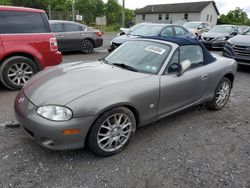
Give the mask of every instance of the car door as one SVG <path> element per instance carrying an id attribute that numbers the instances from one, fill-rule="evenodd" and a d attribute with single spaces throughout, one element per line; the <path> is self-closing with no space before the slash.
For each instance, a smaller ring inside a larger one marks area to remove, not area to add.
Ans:
<path id="1" fill-rule="evenodd" d="M 80 50 L 81 43 L 84 33 L 84 29 L 80 24 L 74 23 L 69 23 L 65 22 L 64 25 L 64 34 L 63 32 L 64 38 L 64 46 L 67 51 Z"/>
<path id="2" fill-rule="evenodd" d="M 4 48 L 3 48 L 1 36 L 0 37 L 0 59 L 1 59 L 4 53 Z"/>
<path id="3" fill-rule="evenodd" d="M 49 24 L 51 25 L 51 29 L 52 31 L 55 35 L 57 40 L 59 51 L 65 51 L 65 45 L 64 47 L 65 42 L 64 33 L 64 23 L 62 22 L 58 22 L 54 23 Z"/>
<path id="4" fill-rule="evenodd" d="M 180 26 L 174 26 L 174 30 L 175 36 L 192 36 L 193 34 L 189 32 L 184 28 Z"/>
<path id="5" fill-rule="evenodd" d="M 167 26 L 169 27 L 164 28 L 160 34 L 160 36 L 174 36 L 174 31 L 172 26 Z"/>
<path id="6" fill-rule="evenodd" d="M 187 46 L 182 46 L 177 50 L 170 61 L 164 73 L 160 78 L 160 96 L 158 110 L 158 116 L 160 117 L 171 113 L 183 108 L 187 107 L 200 101 L 206 91 L 206 86 L 208 82 L 209 74 L 203 59 L 203 51 L 201 47 L 197 45 L 185 45 Z M 185 60 L 190 60 L 192 65 L 190 69 L 181 76 L 177 76 L 175 69 L 172 69 L 172 66 L 178 64 Z"/>

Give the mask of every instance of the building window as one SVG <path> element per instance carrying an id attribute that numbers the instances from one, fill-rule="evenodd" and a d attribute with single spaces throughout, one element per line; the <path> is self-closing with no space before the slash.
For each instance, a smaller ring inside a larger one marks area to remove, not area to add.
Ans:
<path id="1" fill-rule="evenodd" d="M 142 20 L 145 20 L 145 14 L 142 15 Z"/>
<path id="2" fill-rule="evenodd" d="M 207 23 L 209 20 L 209 13 L 207 16 Z"/>
<path id="3" fill-rule="evenodd" d="M 162 20 L 162 14 L 159 14 L 159 20 Z"/>
<path id="4" fill-rule="evenodd" d="M 188 20 L 188 13 L 185 13 L 184 15 L 184 19 L 187 20 Z"/>
<path id="5" fill-rule="evenodd" d="M 210 15 L 210 22 L 212 22 L 212 15 Z"/>
<path id="6" fill-rule="evenodd" d="M 169 13 L 166 13 L 165 18 L 167 20 L 169 20 Z"/>

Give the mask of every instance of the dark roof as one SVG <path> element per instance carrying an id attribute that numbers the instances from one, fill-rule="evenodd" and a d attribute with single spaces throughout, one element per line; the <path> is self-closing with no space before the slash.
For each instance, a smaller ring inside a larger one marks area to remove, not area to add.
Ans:
<path id="1" fill-rule="evenodd" d="M 215 59 L 207 49 L 198 39 L 190 37 L 183 36 L 167 37 L 161 36 L 157 36 L 155 37 L 142 37 L 142 38 L 158 40 L 161 40 L 174 43 L 180 46 L 189 45 L 198 45 L 202 48 L 203 52 L 203 55 L 205 64 L 207 64 L 211 63 L 215 61 Z"/>
<path id="2" fill-rule="evenodd" d="M 213 5 L 218 15 L 220 15 L 218 10 L 214 1 L 204 1 L 200 2 L 191 2 L 183 3 L 167 4 L 149 5 L 143 8 L 135 10 L 135 14 L 145 14 L 162 13 L 176 13 L 195 12 L 200 12 L 211 3 L 213 3 Z"/>

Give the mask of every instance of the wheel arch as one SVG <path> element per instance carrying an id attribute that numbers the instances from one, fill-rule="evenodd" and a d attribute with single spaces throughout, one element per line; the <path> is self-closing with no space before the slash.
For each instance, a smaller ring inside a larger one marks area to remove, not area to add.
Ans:
<path id="1" fill-rule="evenodd" d="M 38 68 L 39 71 L 43 69 L 40 65 L 38 61 L 32 54 L 24 52 L 12 52 L 14 53 L 10 53 L 3 57 L 0 61 L 1 63 L 5 61 L 6 59 L 16 56 L 22 56 L 30 59 L 35 63 L 37 68 Z"/>
<path id="2" fill-rule="evenodd" d="M 224 77 L 229 79 L 233 87 L 234 78 L 234 74 L 230 73 L 228 73 L 224 75 Z"/>
<path id="3" fill-rule="evenodd" d="M 86 143 L 83 145 L 87 145 L 86 142 L 87 144 L 87 139 L 89 135 L 90 130 L 93 125 L 98 119 L 101 115 L 110 110 L 114 108 L 120 107 L 124 107 L 127 108 L 134 114 L 136 122 L 136 126 L 135 129 L 137 128 L 140 122 L 140 118 L 138 110 L 132 105 L 131 104 L 123 103 L 119 103 L 121 104 L 117 104 L 109 106 L 105 108 L 97 114 L 95 120 L 94 120 L 89 128 L 89 129 L 86 135 L 84 143 Z"/>

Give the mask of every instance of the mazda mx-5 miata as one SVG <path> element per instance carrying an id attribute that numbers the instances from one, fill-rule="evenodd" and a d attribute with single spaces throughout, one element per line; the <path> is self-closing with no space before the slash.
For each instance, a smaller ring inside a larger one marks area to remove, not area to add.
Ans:
<path id="1" fill-rule="evenodd" d="M 79 62 L 64 64 L 42 71 L 29 80 L 17 96 L 15 102 L 15 108 L 16 116 L 26 133 L 36 142 L 44 147 L 57 150 L 81 148 L 87 146 L 95 154 L 106 156 L 116 154 L 126 147 L 132 135 L 138 127 L 151 123 L 179 111 L 205 102 L 210 109 L 219 110 L 225 106 L 229 98 L 237 66 L 236 62 L 232 59 L 211 55 L 203 45 L 196 39 L 184 38 L 175 38 L 153 37 L 151 38 L 142 38 L 126 42 L 105 58 L 95 62 L 85 63 Z"/>

